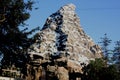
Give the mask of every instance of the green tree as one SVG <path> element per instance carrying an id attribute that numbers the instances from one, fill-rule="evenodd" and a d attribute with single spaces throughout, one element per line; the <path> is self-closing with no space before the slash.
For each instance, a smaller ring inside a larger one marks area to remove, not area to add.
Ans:
<path id="1" fill-rule="evenodd" d="M 25 22 L 28 18 L 29 20 L 30 15 L 29 13 L 32 9 L 33 1 L 29 0 L 26 1 L 22 0 L 0 0 L 0 53 L 3 54 L 3 58 L 1 64 L 2 62 L 2 66 L 6 66 L 8 67 L 10 65 L 14 64 L 20 66 L 20 65 L 23 66 L 20 63 L 26 62 L 25 56 L 27 49 L 30 45 L 31 43 L 32 45 L 32 38 L 28 38 L 28 35 L 32 33 L 32 32 L 36 30 L 37 29 L 34 29 L 28 32 L 25 30 L 27 30 Z M 22 27 L 26 27 L 22 30 L 20 28 Z"/>
<path id="2" fill-rule="evenodd" d="M 95 61 L 91 61 L 90 64 L 89 64 L 83 68 L 83 75 L 82 80 L 119 80 L 120 78 L 120 74 L 116 69 L 114 65 L 108 66 L 107 65 L 105 61 L 106 60 L 100 59 L 95 59 Z"/>
<path id="3" fill-rule="evenodd" d="M 120 40 L 115 42 L 115 46 L 113 52 L 114 50 L 113 59 L 113 60 L 115 64 L 117 69 L 120 70 Z"/>
<path id="4" fill-rule="evenodd" d="M 112 40 L 107 37 L 107 34 L 104 34 L 104 37 L 101 38 L 101 42 L 99 42 L 101 45 L 103 51 L 104 57 L 106 60 L 107 60 L 109 56 L 108 56 L 110 49 L 109 51 L 108 47 L 110 44 Z"/>
<path id="5" fill-rule="evenodd" d="M 120 40 L 115 42 L 114 53 L 120 53 Z"/>
<path id="6" fill-rule="evenodd" d="M 91 61 L 90 64 L 89 64 L 83 68 L 83 70 L 84 74 L 83 72 L 84 77 L 83 80 L 99 80 L 99 75 L 98 77 L 99 72 L 102 68 L 103 67 L 107 66 L 106 65 L 103 60 L 104 59 L 96 59 L 95 61 Z"/>

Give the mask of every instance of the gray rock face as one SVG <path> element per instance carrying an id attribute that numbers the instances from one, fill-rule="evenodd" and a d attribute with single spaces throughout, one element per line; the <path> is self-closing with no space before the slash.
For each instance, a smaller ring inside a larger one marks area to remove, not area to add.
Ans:
<path id="1" fill-rule="evenodd" d="M 80 67 L 82 63 L 87 64 L 90 62 L 88 61 L 97 58 L 101 58 L 102 56 L 102 52 L 99 46 L 95 44 L 91 38 L 84 32 L 80 25 L 80 20 L 76 13 L 75 12 L 75 5 L 71 4 L 69 4 L 62 7 L 56 12 L 51 15 L 47 19 L 44 26 L 43 26 L 42 30 L 35 35 L 36 41 L 33 45 L 32 44 L 29 50 L 28 49 L 31 60 L 32 60 L 40 65 L 43 63 L 41 62 L 50 62 L 52 57 L 52 60 L 54 57 L 58 63 L 61 61 L 67 61 L 67 64 L 66 64 L 70 69 L 70 71 L 72 67 L 73 69 L 73 70 L 77 68 L 79 69 L 78 71 L 80 71 L 80 68 L 78 67 Z M 35 57 L 33 57 L 37 55 L 38 56 L 37 60 Z M 38 58 L 42 60 L 41 61 L 39 60 L 38 59 Z M 37 61 L 34 61 L 35 60 Z"/>
<path id="2" fill-rule="evenodd" d="M 31 46 L 32 50 L 30 50 L 30 53 L 37 54 L 43 56 L 44 58 L 49 54 L 51 54 L 55 56 L 60 55 L 65 55 L 69 58 L 67 59 L 73 60 L 79 62 L 86 62 L 86 60 L 97 58 L 100 58 L 102 53 L 100 47 L 94 43 L 92 39 L 87 35 L 86 34 L 83 30 L 80 25 L 80 20 L 76 13 L 75 12 L 75 6 L 73 4 L 69 4 L 62 7 L 55 13 L 51 15 L 47 19 L 45 24 L 40 32 L 36 34 L 37 38 L 35 43 Z"/>

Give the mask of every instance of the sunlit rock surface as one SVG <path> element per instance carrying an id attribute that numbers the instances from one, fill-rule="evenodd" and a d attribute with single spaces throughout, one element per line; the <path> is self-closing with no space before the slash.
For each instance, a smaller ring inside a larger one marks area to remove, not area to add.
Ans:
<path id="1" fill-rule="evenodd" d="M 29 53 L 30 60 L 30 64 L 34 66 L 41 66 L 47 71 L 48 66 L 57 66 L 56 70 L 52 72 L 58 71 L 59 72 L 58 74 L 56 78 L 59 78 L 59 80 L 69 80 L 70 75 L 67 73 L 78 72 L 82 73 L 82 70 L 81 70 L 83 66 L 88 64 L 90 60 L 94 60 L 96 58 L 101 58 L 102 56 L 102 52 L 99 46 L 94 43 L 91 37 L 90 37 L 85 33 L 80 24 L 80 20 L 79 18 L 75 12 L 75 5 L 71 4 L 69 4 L 60 8 L 59 10 L 48 17 L 41 31 L 36 34 L 35 36 L 36 42 L 28 49 Z M 61 75 L 62 77 L 59 76 L 59 73 L 62 74 L 64 73 L 61 71 L 65 71 L 65 72 L 67 76 Z M 54 76 L 53 80 L 55 78 Z M 63 76 L 64 79 L 62 79 Z M 48 75 L 50 76 L 49 73 Z"/>

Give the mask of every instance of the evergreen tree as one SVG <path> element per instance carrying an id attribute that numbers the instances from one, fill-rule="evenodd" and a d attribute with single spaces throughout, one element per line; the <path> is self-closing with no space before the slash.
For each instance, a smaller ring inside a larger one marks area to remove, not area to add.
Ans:
<path id="1" fill-rule="evenodd" d="M 114 52 L 116 53 L 120 53 L 120 40 L 115 42 Z"/>
<path id="2" fill-rule="evenodd" d="M 13 64 L 20 66 L 20 65 L 23 66 L 20 63 L 26 62 L 25 57 L 26 52 L 28 47 L 29 47 L 31 43 L 32 44 L 31 38 L 28 38 L 28 35 L 32 32 L 36 30 L 37 29 L 33 29 L 33 30 L 29 32 L 25 31 L 28 29 L 26 28 L 23 30 L 20 29 L 20 27 L 24 27 L 26 26 L 25 22 L 30 16 L 29 11 L 33 10 L 32 9 L 33 2 L 31 0 L 27 0 L 26 2 L 23 0 L 0 0 L 0 53 L 3 54 L 3 58 L 1 64 L 2 62 L 2 66 L 7 66 L 7 67 Z"/>
<path id="3" fill-rule="evenodd" d="M 82 79 L 80 80 L 119 80 L 120 78 L 120 74 L 116 69 L 114 65 L 107 66 L 106 62 L 102 59 L 95 59 L 95 61 L 91 61 L 88 65 L 83 68 L 83 72 Z"/>
<path id="4" fill-rule="evenodd" d="M 112 40 L 107 37 L 107 34 L 104 34 L 104 37 L 101 38 L 101 42 L 99 42 L 101 45 L 103 52 L 105 60 L 106 59 L 108 59 L 108 55 L 110 50 L 109 51 L 108 47 L 110 44 Z"/>
<path id="5" fill-rule="evenodd" d="M 117 69 L 120 70 L 120 40 L 115 42 L 114 52 L 113 59 Z"/>

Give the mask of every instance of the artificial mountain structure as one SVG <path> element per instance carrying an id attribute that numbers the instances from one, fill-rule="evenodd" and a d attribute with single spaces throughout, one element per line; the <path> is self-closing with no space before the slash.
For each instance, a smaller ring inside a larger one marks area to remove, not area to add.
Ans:
<path id="1" fill-rule="evenodd" d="M 30 47 L 28 50 L 29 64 L 27 64 L 27 70 L 26 75 L 24 75 L 26 80 L 80 80 L 80 76 L 78 76 L 78 74 L 82 74 L 82 68 L 83 66 L 88 64 L 90 60 L 94 60 L 96 58 L 100 58 L 102 57 L 102 53 L 101 49 L 98 45 L 94 43 L 92 39 L 85 33 L 80 24 L 80 20 L 76 13 L 75 12 L 75 5 L 71 4 L 69 4 L 60 8 L 59 10 L 48 17 L 43 27 L 35 36 L 36 42 L 30 46 Z"/>

